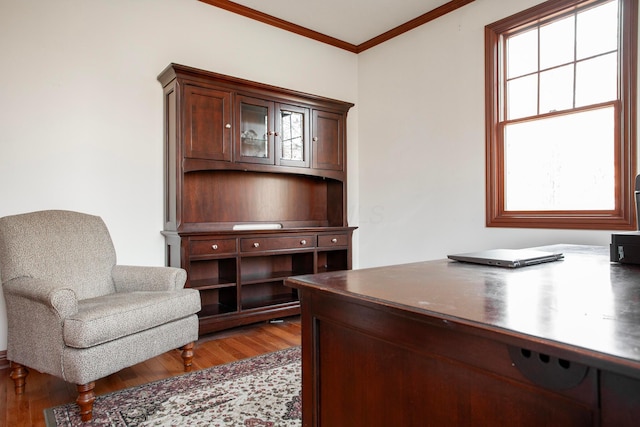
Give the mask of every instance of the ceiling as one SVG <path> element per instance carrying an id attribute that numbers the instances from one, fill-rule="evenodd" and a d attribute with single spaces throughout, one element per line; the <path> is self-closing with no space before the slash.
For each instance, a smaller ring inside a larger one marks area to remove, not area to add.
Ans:
<path id="1" fill-rule="evenodd" d="M 212 5 L 223 8 L 263 22 L 355 52 L 359 52 L 389 39 L 473 1 L 467 0 L 294 0 L 199 0 Z"/>

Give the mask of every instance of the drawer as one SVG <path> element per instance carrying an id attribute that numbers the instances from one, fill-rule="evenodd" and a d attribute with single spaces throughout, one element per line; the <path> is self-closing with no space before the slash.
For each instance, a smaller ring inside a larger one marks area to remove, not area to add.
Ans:
<path id="1" fill-rule="evenodd" d="M 190 240 L 190 255 L 207 255 L 230 254 L 235 253 L 237 249 L 236 244 L 236 239 L 210 239 L 205 240 Z"/>
<path id="2" fill-rule="evenodd" d="M 318 235 L 318 247 L 348 246 L 348 234 L 328 234 L 326 235 Z"/>
<path id="3" fill-rule="evenodd" d="M 307 235 L 305 236 L 281 237 L 270 237 L 242 238 L 240 244 L 242 252 L 253 252 L 279 250 L 286 250 L 306 248 L 311 248 L 315 247 L 315 235 Z"/>

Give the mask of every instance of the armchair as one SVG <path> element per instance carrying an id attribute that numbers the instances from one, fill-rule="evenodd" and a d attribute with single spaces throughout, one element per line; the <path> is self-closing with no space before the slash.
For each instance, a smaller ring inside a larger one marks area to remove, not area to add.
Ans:
<path id="1" fill-rule="evenodd" d="M 106 226 L 100 217 L 69 211 L 51 210 L 8 216 L 0 219 L 0 276 L 7 309 L 8 327 L 7 359 L 11 362 L 11 372 L 16 394 L 23 394 L 29 367 L 58 377 L 77 385 L 79 404 L 82 421 L 92 419 L 95 381 L 123 369 L 173 349 L 181 348 L 185 371 L 191 370 L 194 344 L 198 337 L 198 319 L 196 313 L 201 309 L 198 290 L 184 288 L 187 273 L 182 269 L 166 267 L 144 267 L 117 265 L 115 250 Z"/>

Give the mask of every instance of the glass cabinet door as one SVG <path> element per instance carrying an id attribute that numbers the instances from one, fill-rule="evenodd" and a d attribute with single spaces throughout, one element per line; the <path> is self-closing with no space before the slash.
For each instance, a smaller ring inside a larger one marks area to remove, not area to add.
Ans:
<path id="1" fill-rule="evenodd" d="M 244 162 L 274 164 L 274 141 L 275 131 L 273 127 L 273 103 L 259 99 L 241 96 L 238 99 L 239 135 L 237 152 L 239 156 L 238 160 Z"/>
<path id="2" fill-rule="evenodd" d="M 277 110 L 276 124 L 277 160 L 279 165 L 309 167 L 309 109 L 279 104 Z"/>

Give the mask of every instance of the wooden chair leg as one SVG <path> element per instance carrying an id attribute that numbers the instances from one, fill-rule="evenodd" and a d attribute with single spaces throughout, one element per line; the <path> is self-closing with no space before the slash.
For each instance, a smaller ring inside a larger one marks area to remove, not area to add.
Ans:
<path id="1" fill-rule="evenodd" d="M 20 395 L 24 394 L 24 391 L 26 382 L 26 378 L 29 372 L 26 367 L 18 363 L 11 361 L 11 368 L 10 377 L 14 382 L 15 395 Z"/>
<path id="2" fill-rule="evenodd" d="M 76 402 L 80 409 L 81 421 L 88 421 L 92 419 L 93 403 L 94 405 L 95 398 L 94 389 L 95 385 L 94 381 L 89 383 L 80 385 L 77 385 L 78 396 Z"/>
<path id="3" fill-rule="evenodd" d="M 184 371 L 186 372 L 190 372 L 192 367 L 192 361 L 194 356 L 194 352 L 193 350 L 195 346 L 195 342 L 191 342 L 181 347 L 182 353 L 182 358 L 184 362 Z"/>

